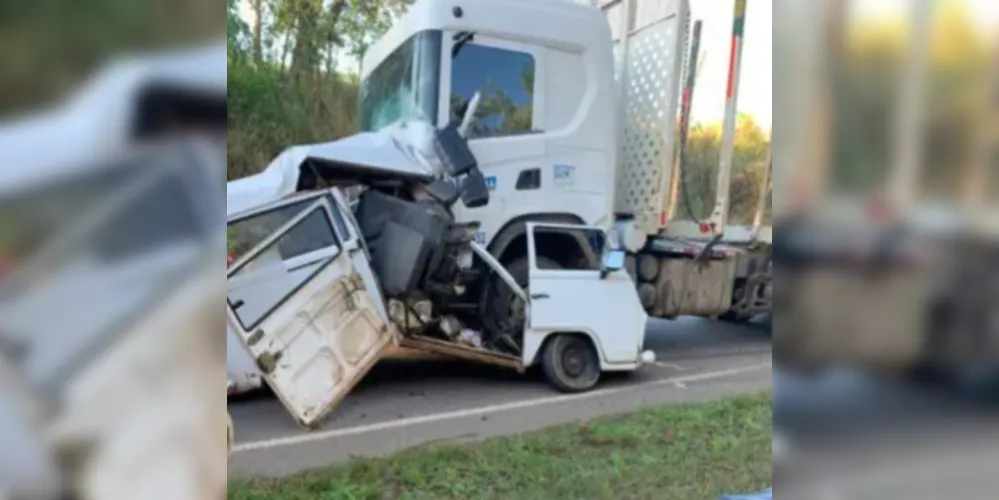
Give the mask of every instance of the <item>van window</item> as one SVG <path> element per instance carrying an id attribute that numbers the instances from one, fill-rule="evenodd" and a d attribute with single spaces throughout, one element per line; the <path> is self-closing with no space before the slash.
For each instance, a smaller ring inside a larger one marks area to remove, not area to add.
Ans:
<path id="1" fill-rule="evenodd" d="M 230 265 L 293 219 L 297 215 L 319 199 L 315 197 L 307 197 L 301 201 L 232 221 L 227 226 L 227 251 Z M 317 218 L 308 220 L 296 227 L 294 231 L 281 240 L 279 250 L 283 259 L 287 260 L 332 246 L 338 245 L 324 222 Z M 333 207 L 333 216 L 337 231 L 341 238 L 348 238 L 349 234 L 346 224 L 332 196 L 327 196 Z M 312 223 L 313 219 L 321 222 Z"/>

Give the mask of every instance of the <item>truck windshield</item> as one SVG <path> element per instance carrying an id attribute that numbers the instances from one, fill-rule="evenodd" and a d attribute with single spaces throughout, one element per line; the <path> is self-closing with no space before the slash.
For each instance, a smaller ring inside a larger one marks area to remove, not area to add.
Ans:
<path id="1" fill-rule="evenodd" d="M 436 123 L 438 105 L 442 32 L 438 30 L 427 30 L 414 35 L 398 47 L 361 82 L 359 99 L 358 124 L 360 131 L 366 132 L 380 129 L 402 119 L 422 119 Z"/>

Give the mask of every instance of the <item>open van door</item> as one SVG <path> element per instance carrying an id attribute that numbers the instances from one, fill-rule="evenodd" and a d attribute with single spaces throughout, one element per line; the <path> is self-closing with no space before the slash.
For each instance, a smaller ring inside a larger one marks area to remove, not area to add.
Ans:
<path id="1" fill-rule="evenodd" d="M 544 332 L 572 332 L 590 337 L 606 370 L 631 368 L 638 360 L 643 345 L 648 316 L 643 308 L 634 283 L 625 270 L 615 269 L 610 272 L 603 268 L 602 258 L 607 244 L 605 231 L 598 227 L 570 225 L 527 223 L 529 266 L 529 330 L 526 336 L 524 353 L 527 362 L 534 360 L 542 345 Z M 579 248 L 579 255 L 570 263 L 558 264 L 540 254 L 537 242 L 541 239 L 564 242 L 564 248 Z"/>
<path id="2" fill-rule="evenodd" d="M 228 323 L 259 368 L 264 379 L 299 423 L 310 428 L 316 427 L 371 368 L 386 350 L 398 343 L 396 331 L 378 314 L 377 294 L 369 294 L 364 281 L 336 231 L 333 208 L 327 199 L 319 199 L 238 260 L 227 272 L 228 286 L 227 311 Z M 310 248 L 317 248 L 316 258 L 288 259 L 292 255 L 308 254 Z M 247 286 L 256 281 L 266 282 L 267 286 Z"/>

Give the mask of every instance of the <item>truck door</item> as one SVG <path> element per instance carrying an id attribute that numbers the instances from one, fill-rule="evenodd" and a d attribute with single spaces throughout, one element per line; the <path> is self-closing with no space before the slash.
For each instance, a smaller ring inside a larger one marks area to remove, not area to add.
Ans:
<path id="1" fill-rule="evenodd" d="M 239 259 L 227 272 L 228 284 L 227 312 L 229 325 L 258 367 L 264 379 L 300 424 L 309 428 L 317 426 L 377 361 L 386 350 L 397 343 L 396 331 L 378 314 L 377 294 L 369 294 L 365 282 L 335 229 L 334 209 L 327 198 L 316 201 Z M 252 282 L 266 282 L 267 286 L 246 286 Z M 310 257 L 310 248 L 316 248 L 317 258 Z M 297 259 L 288 259 L 292 255 L 303 255 Z"/>
<path id="2" fill-rule="evenodd" d="M 531 362 L 543 344 L 545 335 L 550 332 L 587 334 L 594 342 L 604 363 L 609 366 L 634 364 L 643 345 L 647 316 L 642 306 L 634 284 L 627 272 L 621 269 L 603 276 L 601 258 L 606 246 L 606 234 L 601 228 L 572 225 L 553 225 L 530 223 L 528 229 L 530 319 L 525 333 L 524 352 L 527 362 Z M 566 264 L 558 264 L 538 254 L 537 250 L 542 243 L 549 245 L 555 244 L 566 250 Z"/>

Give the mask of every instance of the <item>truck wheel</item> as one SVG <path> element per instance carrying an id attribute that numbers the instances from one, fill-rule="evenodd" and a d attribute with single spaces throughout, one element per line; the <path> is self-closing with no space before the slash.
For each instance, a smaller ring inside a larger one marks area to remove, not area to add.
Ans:
<path id="1" fill-rule="evenodd" d="M 638 275 L 642 281 L 651 283 L 658 279 L 660 263 L 656 257 L 651 255 L 639 255 L 637 260 L 638 270 Z"/>
<path id="2" fill-rule="evenodd" d="M 557 334 L 547 342 L 542 355 L 542 368 L 548 382 L 560 392 L 569 393 L 577 393 L 591 390 L 599 381 L 601 374 L 599 358 L 595 348 L 586 337 L 579 335 Z"/>
<path id="3" fill-rule="evenodd" d="M 639 280 L 637 270 L 637 258 L 633 255 L 627 255 L 625 262 L 625 269 L 627 273 L 632 279 L 633 281 L 638 282 Z"/>
<path id="4" fill-rule="evenodd" d="M 647 311 L 651 311 L 655 306 L 657 302 L 657 291 L 654 285 L 647 283 L 642 283 L 637 289 L 643 308 Z"/>

